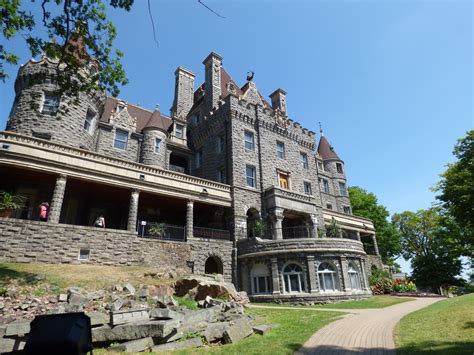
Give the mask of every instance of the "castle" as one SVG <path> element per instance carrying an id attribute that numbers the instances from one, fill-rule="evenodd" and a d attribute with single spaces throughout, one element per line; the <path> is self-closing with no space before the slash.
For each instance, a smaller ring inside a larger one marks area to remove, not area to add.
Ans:
<path id="1" fill-rule="evenodd" d="M 282 301 L 343 299 L 367 297 L 370 293 L 368 278 L 371 268 L 381 266 L 374 227 L 370 220 L 352 215 L 348 194 L 344 163 L 322 133 L 316 146 L 316 134 L 288 117 L 285 90 L 278 89 L 271 94 L 269 103 L 261 94 L 251 78 L 240 87 L 222 66 L 222 57 L 211 52 L 204 60 L 205 82 L 196 88 L 194 73 L 182 67 L 177 68 L 174 100 L 169 117 L 157 107 L 152 111 L 99 92 L 81 93 L 79 104 L 69 104 L 67 98 L 55 95 L 54 72 L 57 63 L 44 56 L 40 61 L 30 60 L 20 68 L 15 85 L 16 97 L 4 132 L 0 132 L 0 163 L 1 189 L 12 191 L 28 198 L 25 207 L 12 213 L 11 218 L 0 218 L 0 261 L 67 263 L 93 263 L 111 265 L 150 265 L 169 268 L 188 273 L 218 273 L 257 300 L 278 300 Z M 37 206 L 45 200 L 50 204 L 48 221 L 37 221 Z M 106 228 L 93 227 L 98 214 L 105 216 Z M 44 73 L 41 81 L 30 79 L 37 73 Z"/>

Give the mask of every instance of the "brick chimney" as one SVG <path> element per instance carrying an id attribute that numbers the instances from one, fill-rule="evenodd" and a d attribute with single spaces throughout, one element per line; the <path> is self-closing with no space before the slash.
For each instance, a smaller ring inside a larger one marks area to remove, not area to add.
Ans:
<path id="1" fill-rule="evenodd" d="M 195 75 L 194 73 L 182 67 L 178 67 L 175 72 L 175 93 L 174 100 L 172 108 L 172 118 L 177 118 L 182 120 L 186 120 L 186 118 L 193 104 L 194 89 Z"/>
<path id="2" fill-rule="evenodd" d="M 278 110 L 286 114 L 287 111 L 286 106 L 286 92 L 280 88 L 276 90 L 270 95 L 272 107 L 274 110 Z"/>
<path id="3" fill-rule="evenodd" d="M 204 85 L 205 93 L 205 102 L 208 110 L 212 110 L 215 107 L 217 107 L 219 99 L 221 95 L 221 75 L 222 57 L 212 51 L 206 58 L 203 62 L 205 66 L 205 87 Z"/>

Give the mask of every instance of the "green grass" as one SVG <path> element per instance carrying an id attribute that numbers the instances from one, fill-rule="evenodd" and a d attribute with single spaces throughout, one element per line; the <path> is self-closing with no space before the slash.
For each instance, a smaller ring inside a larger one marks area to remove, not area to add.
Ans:
<path id="1" fill-rule="evenodd" d="M 401 319 L 396 328 L 395 335 L 395 339 L 397 346 L 397 354 L 401 355 L 412 354 L 454 354 L 458 355 L 467 354 L 472 355 L 474 351 L 474 294 L 470 294 L 450 299 L 443 300 L 417 311 L 407 315 Z"/>
<path id="2" fill-rule="evenodd" d="M 287 305 L 283 304 L 265 303 L 252 303 L 258 305 L 265 305 L 281 307 L 286 307 L 290 306 L 309 308 L 317 308 L 340 309 L 360 309 L 383 308 L 388 307 L 397 304 L 405 302 L 412 301 L 413 298 L 400 297 L 388 296 L 385 295 L 381 296 L 374 296 L 364 300 L 344 301 L 328 304 L 309 306 Z"/>
<path id="3" fill-rule="evenodd" d="M 188 298 L 173 296 L 176 301 L 178 304 L 178 305 L 186 307 L 188 309 L 193 310 L 197 310 L 198 308 L 198 304 L 195 300 Z"/>

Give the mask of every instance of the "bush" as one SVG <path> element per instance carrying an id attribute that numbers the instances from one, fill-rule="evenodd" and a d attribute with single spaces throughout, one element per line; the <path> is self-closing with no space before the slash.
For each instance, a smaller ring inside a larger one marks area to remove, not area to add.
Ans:
<path id="1" fill-rule="evenodd" d="M 382 269 L 373 269 L 371 274 L 369 278 L 369 283 L 371 290 L 374 295 L 379 295 L 391 293 L 393 289 L 393 284 L 389 272 L 385 271 Z"/>
<path id="2" fill-rule="evenodd" d="M 395 279 L 393 282 L 393 290 L 394 292 L 403 293 L 409 293 L 416 292 L 417 290 L 416 286 L 412 281 L 408 281 L 401 279 Z"/>

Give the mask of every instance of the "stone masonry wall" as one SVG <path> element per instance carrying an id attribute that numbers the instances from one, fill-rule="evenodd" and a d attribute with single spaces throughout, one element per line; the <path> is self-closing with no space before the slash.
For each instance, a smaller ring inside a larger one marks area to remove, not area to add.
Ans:
<path id="1" fill-rule="evenodd" d="M 166 165 L 167 151 L 166 141 L 167 137 L 166 133 L 160 130 L 156 129 L 146 129 L 144 131 L 140 157 L 140 162 L 143 164 L 156 166 L 164 169 Z M 156 138 L 161 140 L 159 151 L 160 152 L 156 152 L 155 149 Z"/>

